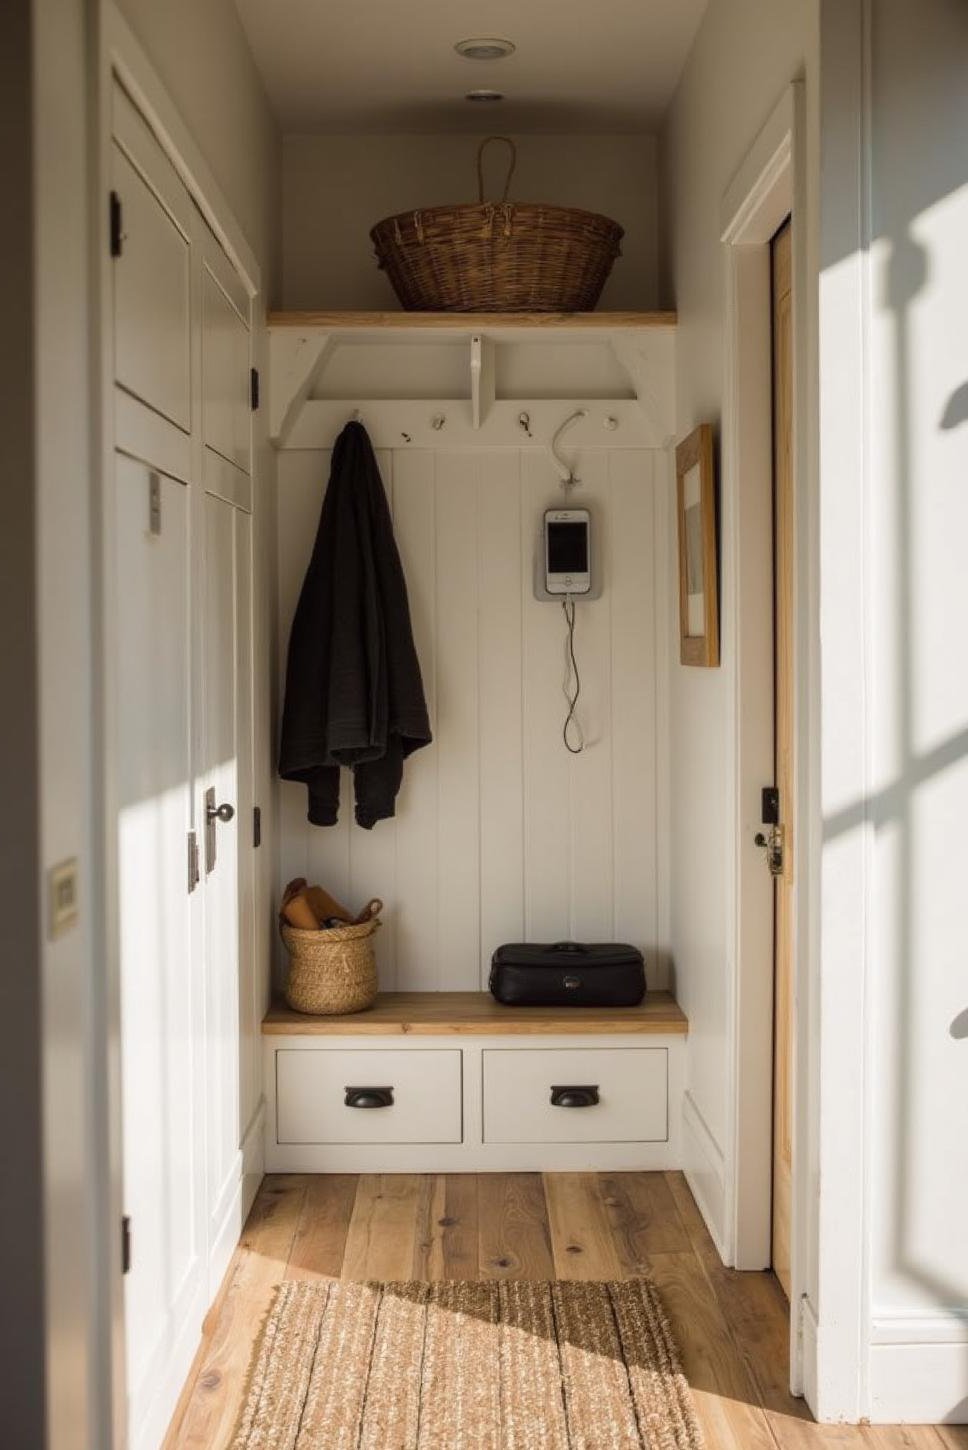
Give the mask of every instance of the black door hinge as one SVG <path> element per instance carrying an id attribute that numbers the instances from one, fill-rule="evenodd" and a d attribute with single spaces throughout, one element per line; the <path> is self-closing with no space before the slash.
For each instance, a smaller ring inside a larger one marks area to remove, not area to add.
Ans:
<path id="1" fill-rule="evenodd" d="M 260 403 L 260 377 L 258 369 L 253 367 L 250 371 L 250 398 L 252 411 L 258 410 Z"/>
<path id="2" fill-rule="evenodd" d="M 778 787 L 764 787 L 762 791 L 762 810 L 761 819 L 763 824 L 771 826 L 780 825 L 780 800 Z"/>
<path id="3" fill-rule="evenodd" d="M 112 190 L 110 194 L 109 205 L 110 251 L 111 258 L 116 258 L 122 255 L 123 236 L 122 227 L 122 204 L 118 193 Z"/>
<path id="4" fill-rule="evenodd" d="M 262 838 L 261 808 L 258 805 L 253 808 L 253 844 L 254 848 L 260 847 Z"/>
<path id="5" fill-rule="evenodd" d="M 132 1256 L 131 1237 L 131 1218 L 125 1214 L 122 1219 L 122 1272 L 125 1276 L 131 1269 Z"/>

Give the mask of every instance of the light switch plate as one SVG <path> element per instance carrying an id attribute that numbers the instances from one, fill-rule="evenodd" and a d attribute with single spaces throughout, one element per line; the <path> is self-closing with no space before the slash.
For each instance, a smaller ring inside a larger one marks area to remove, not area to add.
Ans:
<path id="1" fill-rule="evenodd" d="M 79 915 L 79 886 L 77 858 L 70 858 L 50 868 L 48 872 L 48 932 L 51 939 L 59 937 L 76 925 Z"/>

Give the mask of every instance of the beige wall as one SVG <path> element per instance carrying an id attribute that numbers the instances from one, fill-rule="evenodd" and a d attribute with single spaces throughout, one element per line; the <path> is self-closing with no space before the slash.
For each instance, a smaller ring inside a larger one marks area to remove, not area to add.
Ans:
<path id="1" fill-rule="evenodd" d="M 232 0 L 118 0 L 119 8 L 131 26 L 217 180 L 263 270 L 263 290 L 271 306 L 277 295 L 280 224 L 279 201 L 280 149 L 278 131 Z"/>
<path id="2" fill-rule="evenodd" d="M 814 5 L 804 0 L 711 0 L 661 134 L 662 300 L 678 308 L 677 373 L 678 438 L 703 421 L 720 426 L 724 388 L 724 263 L 720 238 L 720 205 L 727 186 L 789 82 L 801 72 L 812 43 Z M 671 684 L 672 800 L 671 928 L 677 993 L 690 1018 L 688 1090 L 720 1153 L 727 1149 L 729 982 L 733 966 L 728 932 L 726 852 L 728 837 L 725 761 L 732 680 L 728 654 L 719 670 L 705 670 L 673 664 Z M 715 1199 L 714 1168 L 704 1163 L 692 1167 L 708 1176 L 707 1206 Z M 721 580 L 721 595 L 729 597 L 728 580 Z"/>
<path id="3" fill-rule="evenodd" d="M 476 138 L 464 135 L 286 136 L 283 146 L 283 305 L 289 308 L 386 308 L 398 305 L 387 279 L 376 267 L 368 231 L 380 218 L 403 210 L 476 200 Z M 601 306 L 616 308 L 650 308 L 656 301 L 656 144 L 654 136 L 529 135 L 517 137 L 518 161 L 511 189 L 512 198 L 578 206 L 614 217 L 626 230 L 623 249 L 604 292 Z M 487 196 L 499 196 L 503 180 L 504 148 L 494 146 L 487 155 Z"/>

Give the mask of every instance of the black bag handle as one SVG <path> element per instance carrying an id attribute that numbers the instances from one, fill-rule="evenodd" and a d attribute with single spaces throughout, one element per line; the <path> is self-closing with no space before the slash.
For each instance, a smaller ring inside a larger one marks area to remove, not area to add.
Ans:
<path id="1" fill-rule="evenodd" d="M 551 951 L 566 954 L 587 954 L 588 950 L 587 946 L 583 944 L 569 941 L 562 941 L 553 944 L 550 948 Z"/>

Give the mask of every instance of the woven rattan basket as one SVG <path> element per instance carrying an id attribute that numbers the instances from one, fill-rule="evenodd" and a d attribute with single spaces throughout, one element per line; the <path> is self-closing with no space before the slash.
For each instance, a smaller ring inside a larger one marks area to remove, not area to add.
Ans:
<path id="1" fill-rule="evenodd" d="M 296 929 L 285 922 L 280 923 L 281 935 L 289 955 L 290 967 L 286 990 L 286 999 L 290 1007 L 299 1012 L 317 1015 L 343 1015 L 361 1011 L 373 1005 L 377 994 L 377 972 L 372 939 L 380 924 L 376 917 L 361 924 L 313 930 Z"/>
<path id="2" fill-rule="evenodd" d="M 605 216 L 573 208 L 506 201 L 517 158 L 513 142 L 508 137 L 488 137 L 480 146 L 477 159 L 479 202 L 403 213 L 379 221 L 370 232 L 380 267 L 385 270 L 405 310 L 520 312 L 565 312 L 594 310 L 619 249 L 623 228 Z M 501 203 L 484 203 L 483 152 L 491 141 L 504 141 L 510 149 L 511 161 Z"/>

